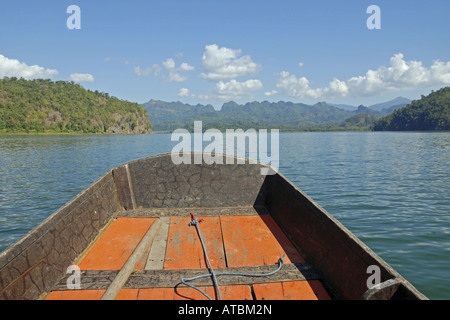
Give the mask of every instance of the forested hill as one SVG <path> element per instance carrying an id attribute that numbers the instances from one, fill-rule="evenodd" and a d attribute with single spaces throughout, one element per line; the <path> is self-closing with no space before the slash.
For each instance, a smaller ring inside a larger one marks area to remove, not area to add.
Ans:
<path id="1" fill-rule="evenodd" d="M 427 96 L 422 96 L 422 98 L 411 103 L 405 107 L 397 110 L 387 116 L 378 119 L 375 123 L 374 130 L 377 131 L 421 131 L 438 130 L 442 131 L 446 130 L 450 130 L 450 87 L 446 87 L 434 92 Z"/>
<path id="2" fill-rule="evenodd" d="M 0 82 L 0 132 L 27 133 L 146 133 L 153 131 L 147 111 L 139 104 L 121 100 L 111 96 L 107 93 L 87 90 L 79 85 L 72 82 L 44 80 L 40 79 L 30 80 L 4 77 Z"/>

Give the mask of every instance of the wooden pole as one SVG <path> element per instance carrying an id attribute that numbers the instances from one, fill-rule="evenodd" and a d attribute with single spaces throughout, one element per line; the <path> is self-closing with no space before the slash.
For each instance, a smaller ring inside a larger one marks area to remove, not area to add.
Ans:
<path id="1" fill-rule="evenodd" d="M 158 230 L 161 224 L 161 220 L 157 219 L 151 226 L 146 233 L 132 254 L 117 275 L 100 300 L 114 300 L 126 282 L 147 249 L 151 245 Z"/>

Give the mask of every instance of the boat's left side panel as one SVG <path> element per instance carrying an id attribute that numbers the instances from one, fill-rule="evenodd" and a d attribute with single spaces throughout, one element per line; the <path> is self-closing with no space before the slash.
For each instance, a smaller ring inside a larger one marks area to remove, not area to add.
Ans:
<path id="1" fill-rule="evenodd" d="M 22 239 L 0 255 L 0 299 L 36 299 L 51 288 L 66 272 L 76 258 L 89 244 L 96 237 L 99 232 L 108 222 L 119 208 L 113 174 L 109 172 L 95 182 L 66 205 L 50 216 L 40 225 L 31 231 Z"/>

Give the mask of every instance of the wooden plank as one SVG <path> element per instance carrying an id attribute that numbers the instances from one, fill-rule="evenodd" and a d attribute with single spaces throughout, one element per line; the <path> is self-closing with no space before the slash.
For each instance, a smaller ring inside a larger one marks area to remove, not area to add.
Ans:
<path id="1" fill-rule="evenodd" d="M 119 292 L 122 288 L 126 282 L 144 253 L 151 244 L 161 223 L 159 219 L 153 223 L 144 236 L 125 264 L 115 278 L 105 293 L 100 300 L 111 300 L 115 299 Z"/>
<path id="2" fill-rule="evenodd" d="M 317 281 L 301 281 L 287 282 L 283 282 L 283 292 L 287 300 L 330 300 L 330 298 L 323 287 L 320 282 L 316 280 Z"/>
<path id="3" fill-rule="evenodd" d="M 174 300 L 208 300 L 208 298 L 197 290 L 194 289 L 189 287 L 185 287 L 183 288 L 176 288 L 175 293 Z M 206 293 L 211 299 L 217 299 L 215 291 L 216 290 L 212 287 L 199 287 L 199 290 L 200 289 Z"/>
<path id="4" fill-rule="evenodd" d="M 136 270 L 143 270 L 147 261 L 148 256 L 151 248 L 151 245 L 145 252 L 142 256 L 138 263 L 136 264 L 135 269 Z"/>
<path id="5" fill-rule="evenodd" d="M 138 299 L 139 289 L 121 289 L 115 298 L 115 300 L 136 300 Z"/>
<path id="6" fill-rule="evenodd" d="M 159 220 L 161 220 L 161 225 L 157 233 L 153 242 L 147 259 L 145 265 L 145 270 L 162 270 L 164 267 L 165 256 L 167 245 L 168 237 L 170 222 L 170 217 L 163 217 Z"/>
<path id="7" fill-rule="evenodd" d="M 268 210 L 264 207 L 260 206 L 242 206 L 238 207 L 213 207 L 167 208 L 141 208 L 133 210 L 124 210 L 116 213 L 116 217 L 126 217 L 147 218 L 151 217 L 155 218 L 164 217 L 179 217 L 188 216 L 192 210 L 195 214 L 195 215 L 200 217 L 223 216 L 231 216 L 258 215 L 269 214 Z"/>
<path id="8" fill-rule="evenodd" d="M 104 294 L 105 290 L 69 290 L 67 291 L 54 291 L 49 294 L 46 299 L 47 300 L 99 300 L 103 294 Z"/>
<path id="9" fill-rule="evenodd" d="M 92 248 L 81 261 L 78 266 L 83 270 L 120 270 L 128 259 L 144 235 L 155 220 L 154 218 L 117 218 L 112 224 L 97 241 Z"/>
<path id="10" fill-rule="evenodd" d="M 171 217 L 166 254 L 165 258 L 164 269 L 204 269 L 208 267 L 205 259 L 204 252 L 196 229 L 193 225 L 189 227 L 190 217 Z M 220 222 L 218 217 L 207 217 L 200 225 L 201 234 L 206 247 L 211 264 L 213 268 L 218 268 L 225 267 L 225 256 L 223 248 L 220 226 Z"/>
<path id="11" fill-rule="evenodd" d="M 220 291 L 222 300 L 253 300 L 252 294 L 251 291 L 251 287 L 248 285 L 234 285 L 232 286 L 220 286 Z"/>
<path id="12" fill-rule="evenodd" d="M 138 300 L 173 300 L 174 298 L 174 288 L 148 288 L 144 289 L 139 289 Z"/>
<path id="13" fill-rule="evenodd" d="M 227 263 L 229 267 L 264 265 L 273 265 L 286 253 L 286 257 L 283 263 L 300 263 L 305 261 L 292 244 L 268 214 L 261 216 L 220 216 L 222 228 L 223 238 L 226 255 Z"/>
<path id="14" fill-rule="evenodd" d="M 254 292 L 257 300 L 284 300 L 283 289 L 281 282 L 277 282 L 273 283 L 255 284 L 253 287 Z"/>
<path id="15" fill-rule="evenodd" d="M 253 299 L 250 286 L 242 285 L 238 285 L 236 286 L 221 286 L 220 288 L 221 300 L 251 300 Z M 175 300 L 207 300 L 207 297 L 198 291 L 192 288 L 188 287 L 182 288 L 176 288 L 175 293 Z M 213 300 L 218 300 L 214 287 L 198 287 L 203 291 Z"/>
<path id="16" fill-rule="evenodd" d="M 207 269 L 183 270 L 146 270 L 134 271 L 130 276 L 124 288 L 155 288 L 174 287 L 180 284 L 182 278 L 187 278 L 209 273 Z M 268 277 L 221 276 L 218 276 L 218 281 L 220 286 L 233 285 L 250 285 L 255 283 L 289 281 L 312 280 L 321 279 L 311 266 L 306 263 L 300 264 L 284 264 L 278 272 Z M 119 271 L 85 271 L 81 273 L 81 289 L 107 289 Z M 215 269 L 216 273 L 226 272 L 259 274 L 266 273 L 276 270 L 277 266 L 273 265 L 271 266 L 248 267 L 226 268 L 219 268 Z M 210 276 L 190 282 L 190 284 L 201 286 L 213 285 Z M 67 278 L 63 278 L 55 288 L 55 290 L 67 290 L 66 283 Z"/>
<path id="17" fill-rule="evenodd" d="M 295 281 L 271 283 L 257 284 L 253 285 L 256 299 L 261 300 L 330 300 L 329 296 L 318 279 L 313 281 Z"/>

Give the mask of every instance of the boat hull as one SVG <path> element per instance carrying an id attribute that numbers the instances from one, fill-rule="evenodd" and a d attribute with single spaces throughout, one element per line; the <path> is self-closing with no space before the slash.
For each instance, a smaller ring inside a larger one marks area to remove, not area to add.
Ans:
<path id="1" fill-rule="evenodd" d="M 109 171 L 20 240 L 0 255 L 0 299 L 44 299 L 53 291 L 62 289 L 68 277 L 66 268 L 80 262 L 92 246 L 98 242 L 100 236 L 119 218 L 152 219 L 171 218 L 172 222 L 187 216 L 191 210 L 199 216 L 217 218 L 221 227 L 228 217 L 254 216 L 263 219 L 266 215 L 282 231 L 282 235 L 307 263 L 291 261 L 303 278 L 320 279 L 329 297 L 337 299 L 426 299 L 422 294 L 340 223 L 281 174 L 261 176 L 261 169 L 267 169 L 267 165 L 250 163 L 248 159 L 223 156 L 223 164 L 174 164 L 169 153 L 136 160 L 119 166 Z M 103 273 L 82 270 L 82 279 L 92 279 L 91 284 L 97 282 L 111 284 L 104 277 L 115 278 L 119 271 L 105 269 Z M 369 266 L 376 266 L 380 272 L 380 282 L 384 284 L 378 288 L 367 290 L 368 270 Z M 136 276 L 137 282 L 156 273 L 163 277 L 167 270 L 152 271 L 146 270 Z M 195 152 L 190 156 L 194 160 Z M 306 271 L 311 265 L 311 272 Z M 184 271 L 177 271 L 181 276 Z"/>

